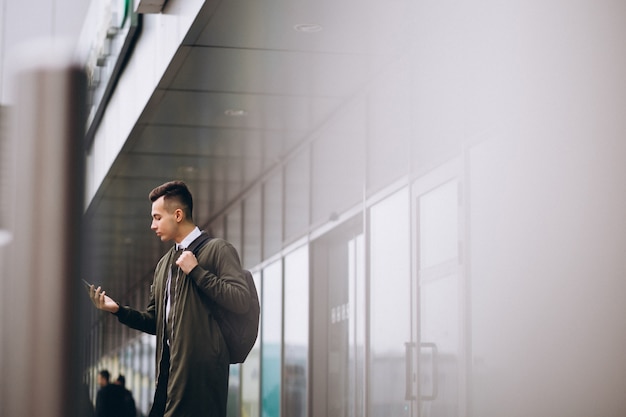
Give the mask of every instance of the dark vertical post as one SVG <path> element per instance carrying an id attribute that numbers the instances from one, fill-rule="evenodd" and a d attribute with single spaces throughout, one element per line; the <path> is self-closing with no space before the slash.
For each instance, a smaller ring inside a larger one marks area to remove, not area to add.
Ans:
<path id="1" fill-rule="evenodd" d="M 7 194 L 0 197 L 9 199 L 5 216 L 11 240 L 3 249 L 5 254 L 2 268 L 1 319 L 0 326 L 2 345 L 0 366 L 2 374 L 0 416 L 37 416 L 64 417 L 78 415 L 80 398 L 81 351 L 79 347 L 79 313 L 76 309 L 81 258 L 81 228 L 84 203 L 84 154 L 83 143 L 86 84 L 85 75 L 62 48 L 53 45 L 29 48 L 17 67 L 14 79 L 14 105 L 11 109 L 10 142 L 12 166 L 6 186 Z"/>

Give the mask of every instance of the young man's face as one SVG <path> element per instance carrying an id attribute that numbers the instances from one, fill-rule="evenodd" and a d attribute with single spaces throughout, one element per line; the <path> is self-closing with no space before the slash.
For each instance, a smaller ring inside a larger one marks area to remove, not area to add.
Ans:
<path id="1" fill-rule="evenodd" d="M 169 241 L 174 239 L 177 233 L 179 223 L 177 220 L 177 209 L 170 212 L 167 210 L 163 195 L 152 203 L 152 212 L 151 210 L 152 219 L 151 228 L 162 241 Z"/>

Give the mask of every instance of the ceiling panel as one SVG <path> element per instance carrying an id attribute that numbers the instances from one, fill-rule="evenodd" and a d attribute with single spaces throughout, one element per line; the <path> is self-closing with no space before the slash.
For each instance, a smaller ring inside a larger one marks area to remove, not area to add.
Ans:
<path id="1" fill-rule="evenodd" d="M 334 98 L 238 94 L 182 91 L 178 90 L 166 90 L 158 107 L 154 112 L 148 122 L 161 124 L 206 127 L 236 128 L 273 130 L 308 131 L 317 126 L 337 108 L 340 103 L 340 99 Z M 227 115 L 228 110 L 242 110 L 245 114 L 231 116 Z"/>
<path id="2" fill-rule="evenodd" d="M 277 0 L 263 2 L 252 0 L 231 0 L 220 4 L 209 24 L 204 29 L 195 43 L 198 45 L 270 50 L 281 50 L 359 54 L 387 54 L 398 46 L 397 39 L 403 35 L 404 21 L 408 15 L 407 6 L 412 2 L 393 0 L 383 2 L 371 0 L 349 0 L 343 1 L 323 0 L 314 2 L 305 0 Z M 310 29 L 298 32 L 297 27 Z M 314 31 L 314 25 L 318 25 L 320 30 Z"/>
<path id="3" fill-rule="evenodd" d="M 133 145 L 129 147 L 129 152 L 135 154 L 145 153 L 154 154 L 159 153 L 169 155 L 193 155 L 217 158 L 226 158 L 246 154 L 255 156 L 264 161 L 264 167 L 273 164 L 300 142 L 307 135 L 305 130 L 298 131 L 282 130 L 224 128 L 160 125 L 153 124 L 145 127 Z"/>
<path id="4" fill-rule="evenodd" d="M 372 58 L 366 55 L 350 54 L 296 52 L 268 50 L 202 47 L 193 47 L 190 51 L 169 88 L 173 89 L 211 91 L 218 92 L 223 91 L 253 94 L 264 94 L 294 96 L 308 96 L 344 97 L 351 94 L 369 78 L 375 70 Z"/>

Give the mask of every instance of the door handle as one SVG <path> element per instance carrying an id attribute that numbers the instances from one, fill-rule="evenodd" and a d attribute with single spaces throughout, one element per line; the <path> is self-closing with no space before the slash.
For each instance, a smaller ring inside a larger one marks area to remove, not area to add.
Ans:
<path id="1" fill-rule="evenodd" d="M 436 343 L 421 343 L 420 346 L 421 349 L 432 349 L 432 366 L 431 370 L 432 380 L 432 390 L 431 395 L 423 395 L 420 389 L 420 399 L 426 401 L 432 401 L 436 399 L 438 395 L 438 349 Z"/>

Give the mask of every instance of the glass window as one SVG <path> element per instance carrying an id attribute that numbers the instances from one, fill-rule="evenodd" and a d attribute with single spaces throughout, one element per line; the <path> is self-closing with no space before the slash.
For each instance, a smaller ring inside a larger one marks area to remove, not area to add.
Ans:
<path id="1" fill-rule="evenodd" d="M 410 211 L 408 189 L 404 189 L 372 207 L 370 213 L 370 353 L 369 363 L 371 378 L 369 389 L 369 416 L 406 415 L 411 403 L 405 399 L 406 365 L 405 344 L 411 342 L 411 298 L 408 290 L 411 286 L 410 255 Z"/>
<path id="2" fill-rule="evenodd" d="M 229 374 L 228 387 L 227 412 L 227 417 L 241 417 L 241 399 L 240 392 L 241 394 L 240 385 L 241 379 L 240 375 L 241 365 L 239 364 L 230 366 Z"/>
<path id="3" fill-rule="evenodd" d="M 241 415 L 248 417 L 259 417 L 260 415 L 260 350 L 260 339 L 258 338 L 246 360 L 241 366 L 240 370 L 241 374 Z M 263 300 L 262 288 L 260 284 L 259 274 L 253 274 L 253 276 L 260 300 Z M 261 317 L 264 317 L 262 312 Z"/>
<path id="4" fill-rule="evenodd" d="M 410 84 L 410 73 L 407 65 L 397 65 L 382 74 L 369 95 L 368 106 L 368 150 L 367 173 L 367 187 L 370 194 L 389 184 L 409 172 L 409 140 L 411 133 L 411 112 L 410 90 L 405 87 Z"/>
<path id="5" fill-rule="evenodd" d="M 307 413 L 307 389 L 308 367 L 309 311 L 308 246 L 304 246 L 287 255 L 284 262 L 285 276 L 284 290 L 285 294 L 284 335 L 285 342 L 284 355 L 284 415 L 291 417 L 305 417 Z"/>
<path id="6" fill-rule="evenodd" d="M 281 261 L 277 261 L 265 268 L 263 272 L 263 298 L 261 304 L 263 318 L 261 323 L 262 331 L 262 358 L 261 363 L 262 374 L 261 389 L 262 417 L 280 417 L 281 391 L 281 353 L 282 331 L 282 266 Z"/>
<path id="7" fill-rule="evenodd" d="M 280 170 L 277 175 L 272 176 L 264 185 L 263 192 L 263 247 L 263 258 L 266 259 L 271 256 L 280 251 L 282 247 L 282 227 L 283 213 L 282 209 L 283 205 L 282 186 L 282 173 Z"/>
<path id="8" fill-rule="evenodd" d="M 141 411 L 147 415 L 154 396 L 155 384 L 155 371 L 154 360 L 156 353 L 156 339 L 147 334 L 143 334 L 141 337 L 141 372 L 139 401 L 138 405 Z"/>
<path id="9" fill-rule="evenodd" d="M 285 212 L 284 214 L 285 240 L 290 240 L 296 238 L 305 233 L 309 225 L 309 203 L 310 181 L 310 154 L 308 150 L 298 155 L 288 162 L 285 167 Z"/>
<path id="10" fill-rule="evenodd" d="M 211 223 L 210 228 L 209 226 L 209 231 L 213 237 L 225 238 L 225 232 L 224 219 L 225 218 L 221 217 L 220 218 Z"/>
<path id="11" fill-rule="evenodd" d="M 431 267 L 451 259 L 456 259 L 458 251 L 458 188 L 457 181 L 455 180 L 440 186 L 421 197 L 419 201 L 420 259 L 420 269 Z"/>
<path id="12" fill-rule="evenodd" d="M 459 231 L 459 214 L 462 210 L 459 198 L 459 180 L 455 179 L 428 190 L 425 194 L 417 195 L 419 246 L 419 339 L 420 343 L 419 356 L 419 388 L 421 407 L 428 407 L 432 415 L 458 414 L 463 405 L 463 375 L 462 371 L 465 367 L 465 356 L 462 344 L 463 321 L 461 305 L 463 295 L 461 290 L 462 278 L 458 255 L 460 238 Z"/>
<path id="13" fill-rule="evenodd" d="M 244 236 L 242 254 L 242 262 L 245 268 L 250 268 L 261 262 L 261 229 L 262 225 L 261 220 L 262 213 L 261 208 L 261 188 L 259 186 L 244 199 Z"/>
<path id="14" fill-rule="evenodd" d="M 365 395 L 364 384 L 365 349 L 364 340 L 365 309 L 364 302 L 364 261 L 365 250 L 361 216 L 356 216 L 313 242 L 311 253 L 311 294 L 311 318 L 310 323 L 312 336 L 310 342 L 311 364 L 309 380 L 312 384 L 309 390 L 311 397 L 309 403 L 312 417 L 356 417 L 366 415 L 363 408 Z"/>
<path id="15" fill-rule="evenodd" d="M 236 205 L 232 210 L 226 217 L 226 238 L 235 248 L 241 255 L 242 245 L 242 210 L 241 205 Z"/>

